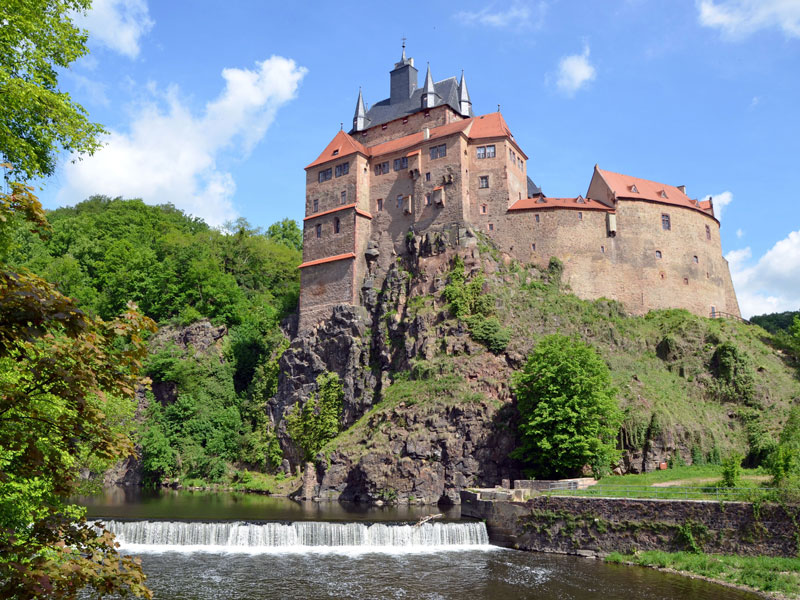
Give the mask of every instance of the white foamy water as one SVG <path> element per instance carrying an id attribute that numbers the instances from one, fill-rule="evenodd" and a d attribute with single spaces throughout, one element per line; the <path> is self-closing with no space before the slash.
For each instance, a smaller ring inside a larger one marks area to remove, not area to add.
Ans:
<path id="1" fill-rule="evenodd" d="M 271 523 L 148 521 L 102 521 L 107 529 L 115 534 L 121 550 L 132 553 L 155 552 L 231 552 L 257 554 L 262 553 L 331 553 L 350 554 L 377 553 L 405 554 L 463 550 L 493 550 L 484 523 L 427 523 L 422 525 L 319 522 Z"/>

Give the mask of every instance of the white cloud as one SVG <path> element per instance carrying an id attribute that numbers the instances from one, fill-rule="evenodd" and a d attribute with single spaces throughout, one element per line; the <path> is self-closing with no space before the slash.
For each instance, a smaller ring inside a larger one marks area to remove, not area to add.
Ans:
<path id="1" fill-rule="evenodd" d="M 726 37 L 733 39 L 741 39 L 759 30 L 776 27 L 782 30 L 787 37 L 800 37 L 800 2 L 796 0 L 722 0 L 718 2 L 714 0 L 699 0 L 697 4 L 699 12 L 699 20 L 702 25 L 720 29 Z"/>
<path id="2" fill-rule="evenodd" d="M 759 259 L 755 265 L 750 264 L 752 253 L 749 247 L 729 252 L 725 257 L 728 260 L 742 315 L 746 318 L 752 315 L 800 309 L 800 230 L 790 233 L 786 238 L 778 242 Z"/>
<path id="3" fill-rule="evenodd" d="M 134 59 L 139 53 L 140 49 L 139 42 L 141 37 L 150 31 L 154 23 L 149 16 L 149 10 L 146 0 L 93 0 L 91 8 L 86 15 L 77 15 L 75 20 L 78 25 L 89 30 L 90 36 L 90 42 L 98 43 L 114 51 Z"/>
<path id="4" fill-rule="evenodd" d="M 558 75 L 556 83 L 557 87 L 563 92 L 569 96 L 573 95 L 584 86 L 596 78 L 596 72 L 594 67 L 590 64 L 589 59 L 590 50 L 588 44 L 584 46 L 582 54 L 571 55 L 563 57 L 559 62 Z"/>
<path id="5" fill-rule="evenodd" d="M 733 200 L 733 195 L 730 191 L 726 191 L 719 194 L 711 195 L 706 195 L 703 199 L 704 202 L 712 198 L 715 217 L 719 220 L 721 220 L 723 209 L 729 205 Z"/>
<path id="6" fill-rule="evenodd" d="M 222 71 L 225 87 L 218 97 L 206 105 L 203 114 L 195 115 L 181 98 L 176 85 L 161 93 L 154 85 L 145 86 L 150 95 L 136 110 L 128 131 L 111 131 L 104 141 L 106 145 L 94 155 L 65 165 L 63 180 L 65 184 L 58 193 L 59 204 L 73 203 L 93 194 L 104 194 L 110 196 L 140 197 L 148 203 L 171 203 L 193 215 L 201 217 L 214 226 L 236 217 L 232 202 L 236 186 L 232 175 L 218 168 L 215 162 L 227 151 L 233 151 L 238 156 L 247 155 L 262 138 L 279 108 L 295 96 L 306 69 L 283 57 L 274 56 L 256 64 L 255 70 L 228 68 Z"/>
<path id="7" fill-rule="evenodd" d="M 541 1 L 536 3 L 519 0 L 515 0 L 508 6 L 497 7 L 496 2 L 478 11 L 464 11 L 457 13 L 456 17 L 465 24 L 502 28 L 515 28 L 520 29 L 541 27 L 547 8 L 547 2 Z"/>

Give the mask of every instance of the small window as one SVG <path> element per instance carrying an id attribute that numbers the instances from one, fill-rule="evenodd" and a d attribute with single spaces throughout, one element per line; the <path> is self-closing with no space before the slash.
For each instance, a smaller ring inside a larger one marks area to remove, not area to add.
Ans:
<path id="1" fill-rule="evenodd" d="M 339 149 L 335 149 L 332 154 L 334 155 L 332 156 L 337 156 L 339 153 Z"/>
<path id="2" fill-rule="evenodd" d="M 481 214 L 487 214 L 487 206 L 486 204 L 482 204 L 480 210 Z"/>
<path id="3" fill-rule="evenodd" d="M 479 188 L 489 188 L 489 176 L 479 176 Z"/>
<path id="4" fill-rule="evenodd" d="M 318 212 L 319 210 L 319 201 L 318 199 L 314 199 L 313 202 L 313 212 Z"/>
<path id="5" fill-rule="evenodd" d="M 603 246 L 601 246 L 601 253 L 605 253 L 605 247 Z"/>
<path id="6" fill-rule="evenodd" d="M 486 158 L 493 158 L 496 156 L 495 149 L 495 145 L 487 145 L 486 148 Z"/>
<path id="7" fill-rule="evenodd" d="M 583 216 L 582 212 L 578 212 L 578 220 L 583 220 Z"/>
<path id="8" fill-rule="evenodd" d="M 332 170 L 333 169 L 330 168 L 323 170 L 322 169 L 319 173 L 319 181 L 320 183 L 331 179 L 332 177 Z"/>
<path id="9" fill-rule="evenodd" d="M 340 219 L 338 218 L 336 218 L 334 222 L 334 232 L 335 234 L 339 234 L 340 232 Z"/>
<path id="10" fill-rule="evenodd" d="M 710 226 L 706 224 L 705 229 L 706 239 L 710 240 L 711 238 L 711 233 Z"/>
<path id="11" fill-rule="evenodd" d="M 426 172 L 425 177 L 426 181 L 430 181 L 431 179 L 431 174 L 430 172 Z"/>
<path id="12" fill-rule="evenodd" d="M 518 165 L 521 171 L 524 167 L 524 162 L 520 157 L 518 160 Z"/>
<path id="13" fill-rule="evenodd" d="M 494 226 L 493 223 L 489 223 L 488 225 L 488 229 L 489 231 L 493 231 L 494 230 Z"/>
<path id="14" fill-rule="evenodd" d="M 484 146 L 480 146 L 478 147 L 477 148 L 477 153 L 476 155 L 477 159 L 482 159 L 486 158 L 486 147 Z"/>
<path id="15" fill-rule="evenodd" d="M 668 214 L 662 214 L 661 217 L 662 225 L 662 229 L 665 230 L 670 230 L 671 228 L 670 215 Z"/>
<path id="16" fill-rule="evenodd" d="M 346 204 L 347 198 L 347 191 L 345 190 L 343 190 L 340 195 L 340 204 L 342 205 Z"/>
<path id="17" fill-rule="evenodd" d="M 438 158 L 442 158 L 446 156 L 446 147 L 445 143 L 440 145 L 434 146 L 430 148 L 430 159 L 433 160 Z"/>
<path id="18" fill-rule="evenodd" d="M 424 115 L 426 118 L 430 116 L 430 111 L 425 110 Z"/>
<path id="19" fill-rule="evenodd" d="M 381 166 L 380 164 L 376 164 L 374 168 L 374 174 L 376 175 L 380 175 L 381 173 Z"/>
<path id="20" fill-rule="evenodd" d="M 431 201 L 431 195 L 430 193 L 426 193 L 424 199 L 424 203 L 426 206 L 430 205 Z"/>
<path id="21" fill-rule="evenodd" d="M 710 278 L 710 273 L 708 272 L 706 272 L 706 275 L 707 279 Z"/>
<path id="22" fill-rule="evenodd" d="M 383 210 L 383 199 L 379 198 L 378 200 L 377 198 L 377 211 L 379 211 L 379 212 Z"/>
<path id="23" fill-rule="evenodd" d="M 316 227 L 316 236 L 317 238 L 321 238 L 322 236 L 322 228 L 321 224 L 317 224 Z"/>
<path id="24" fill-rule="evenodd" d="M 716 310 L 714 305 L 712 305 L 711 308 L 711 318 L 715 318 L 716 316 Z"/>
<path id="25" fill-rule="evenodd" d="M 381 164 L 381 174 L 385 174 L 389 173 L 389 162 L 387 161 L 382 163 Z"/>
<path id="26" fill-rule="evenodd" d="M 696 265 L 697 264 L 699 263 L 699 259 L 697 255 L 693 256 L 693 261 Z"/>
<path id="27" fill-rule="evenodd" d="M 683 279 L 685 285 L 688 285 L 689 283 L 689 279 L 686 277 L 684 277 L 684 281 Z"/>
<path id="28" fill-rule="evenodd" d="M 532 243 L 531 246 L 532 251 L 536 251 L 536 244 L 534 243 Z"/>
<path id="29" fill-rule="evenodd" d="M 396 200 L 396 206 L 398 209 L 402 207 L 403 197 L 403 195 L 397 195 Z"/>
<path id="30" fill-rule="evenodd" d="M 665 278 L 665 274 L 664 272 L 660 272 L 660 277 L 663 281 Z"/>
<path id="31" fill-rule="evenodd" d="M 403 118 L 403 119 L 402 123 L 405 124 L 409 123 L 408 122 L 408 118 Z"/>
<path id="32" fill-rule="evenodd" d="M 634 184 L 630 186 L 630 191 L 633 193 L 639 193 L 638 189 L 635 184 Z"/>
<path id="33" fill-rule="evenodd" d="M 387 125 L 385 124 L 382 125 L 382 130 L 386 130 L 387 129 Z"/>
<path id="34" fill-rule="evenodd" d="M 535 222 L 538 223 L 540 222 L 540 216 L 539 214 L 535 214 Z"/>
<path id="35" fill-rule="evenodd" d="M 656 250 L 655 253 L 655 255 L 656 259 L 660 259 L 662 258 L 662 254 L 660 250 Z"/>

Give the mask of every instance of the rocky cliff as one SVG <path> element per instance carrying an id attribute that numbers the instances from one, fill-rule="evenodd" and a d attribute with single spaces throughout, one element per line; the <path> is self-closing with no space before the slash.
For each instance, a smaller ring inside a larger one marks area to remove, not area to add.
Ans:
<path id="1" fill-rule="evenodd" d="M 519 465 L 507 457 L 515 445 L 515 404 L 508 384 L 513 371 L 521 367 L 537 338 L 555 332 L 577 335 L 597 348 L 611 367 L 626 417 L 619 441 L 623 454 L 616 473 L 650 471 L 663 462 L 711 460 L 734 449 L 746 454 L 777 430 L 788 403 L 800 394 L 800 387 L 789 366 L 760 337 L 756 330 L 740 323 L 698 318 L 683 311 L 661 311 L 642 317 L 628 317 L 618 303 L 602 299 L 594 302 L 580 301 L 559 283 L 559 269 L 543 270 L 518 264 L 467 228 L 407 236 L 407 253 L 394 259 L 386 273 L 369 273 L 362 291 L 362 307 L 336 306 L 331 318 L 296 339 L 282 357 L 278 393 L 270 402 L 270 415 L 279 432 L 284 453 L 296 470 L 300 458 L 282 424 L 287 409 L 314 393 L 316 377 L 325 370 L 339 373 L 344 389 L 343 433 L 317 456 L 316 466 L 306 471 L 303 496 L 360 501 L 458 502 L 458 491 L 469 486 L 491 486 L 519 476 Z M 494 304 L 494 314 L 510 338 L 505 349 L 490 352 L 464 319 L 453 318 L 442 295 L 457 256 L 462 260 L 467 280 L 483 277 L 482 293 Z M 714 350 L 727 340 L 735 340 L 753 375 L 753 397 L 726 396 L 721 392 L 726 384 L 712 368 Z"/>

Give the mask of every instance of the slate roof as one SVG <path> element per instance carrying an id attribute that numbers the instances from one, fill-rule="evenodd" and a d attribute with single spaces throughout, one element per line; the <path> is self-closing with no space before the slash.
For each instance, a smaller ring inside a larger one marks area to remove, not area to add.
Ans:
<path id="1" fill-rule="evenodd" d="M 543 195 L 542 189 L 534 183 L 530 177 L 527 177 L 527 195 L 529 198 L 540 195 Z"/>
<path id="2" fill-rule="evenodd" d="M 408 100 L 392 104 L 388 98 L 375 104 L 367 111 L 365 129 L 386 123 L 425 110 L 422 105 L 423 88 L 416 88 Z M 434 90 L 438 96 L 436 106 L 447 104 L 456 112 L 460 114 L 458 82 L 454 76 L 434 83 Z M 354 133 L 355 129 L 351 129 L 350 134 Z"/>
<path id="3" fill-rule="evenodd" d="M 552 208 L 564 208 L 580 210 L 596 210 L 600 211 L 613 212 L 614 210 L 604 204 L 594 200 L 584 198 L 580 196 L 573 198 L 553 198 L 541 196 L 539 197 L 524 198 L 515 202 L 512 206 L 508 208 L 509 211 L 524 210 L 538 210 Z"/>

